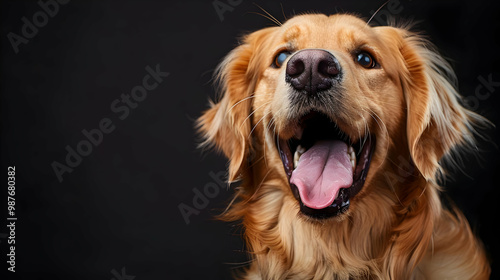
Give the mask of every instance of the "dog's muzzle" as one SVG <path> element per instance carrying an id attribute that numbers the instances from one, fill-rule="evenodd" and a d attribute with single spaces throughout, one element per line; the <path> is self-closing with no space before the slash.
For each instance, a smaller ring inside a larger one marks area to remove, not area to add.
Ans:
<path id="1" fill-rule="evenodd" d="M 375 145 L 375 137 L 370 135 L 360 135 L 360 139 L 350 139 L 347 133 L 341 130 L 338 124 L 334 121 L 338 108 L 335 108 L 338 102 L 342 102 L 342 70 L 336 57 L 330 52 L 320 49 L 304 49 L 293 54 L 286 63 L 285 80 L 290 87 L 289 96 L 292 108 L 290 109 L 295 116 L 290 118 L 291 127 L 295 130 L 291 139 L 281 139 L 278 134 L 277 145 L 292 192 L 299 202 L 301 212 L 310 217 L 318 219 L 325 219 L 345 213 L 348 209 L 352 198 L 361 191 L 367 175 L 373 150 Z"/>

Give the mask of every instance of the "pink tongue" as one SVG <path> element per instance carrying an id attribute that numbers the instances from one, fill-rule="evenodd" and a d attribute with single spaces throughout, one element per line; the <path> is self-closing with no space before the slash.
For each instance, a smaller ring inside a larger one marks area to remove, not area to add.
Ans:
<path id="1" fill-rule="evenodd" d="M 291 176 L 290 183 L 295 184 L 299 191 L 301 199 L 305 206 L 315 209 L 321 209 L 330 206 L 336 198 L 340 189 L 351 187 L 353 180 L 352 166 L 347 153 L 347 147 L 346 143 L 336 140 L 326 140 L 318 142 L 310 148 L 301 156 L 298 164 Z"/>

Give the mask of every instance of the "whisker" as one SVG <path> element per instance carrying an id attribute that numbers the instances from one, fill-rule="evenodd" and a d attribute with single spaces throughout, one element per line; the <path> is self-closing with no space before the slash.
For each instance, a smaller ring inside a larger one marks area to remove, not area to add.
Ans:
<path id="1" fill-rule="evenodd" d="M 287 21 L 288 20 L 285 14 L 283 6 L 281 2 L 280 1 L 281 11 L 282 9 L 282 14 L 283 16 L 285 21 Z"/>
<path id="2" fill-rule="evenodd" d="M 279 26 L 280 26 L 283 24 L 268 12 L 260 6 L 258 4 L 254 3 L 252 3 L 268 15 L 270 17 L 266 17 L 271 20 Z M 264 16 L 263 14 L 262 16 Z"/>
<path id="3" fill-rule="evenodd" d="M 256 195 L 262 186 L 265 181 L 265 180 L 270 173 L 271 173 L 272 169 L 269 169 L 263 177 L 263 178 L 258 186 L 253 193 L 252 196 L 245 200 L 244 203 L 247 203 L 253 200 L 253 199 Z"/>
<path id="4" fill-rule="evenodd" d="M 274 128 L 273 132 L 274 133 L 270 133 L 271 127 L 274 123 L 275 122 L 275 118 L 273 117 L 271 117 L 271 119 L 267 126 L 266 125 L 265 134 L 267 138 L 267 134 L 268 135 L 266 132 L 269 131 L 269 134 L 271 134 L 271 137 L 274 137 L 275 130 Z M 266 151 L 267 141 L 265 141 L 264 144 L 264 156 L 266 167 L 268 166 L 267 161 L 266 155 Z"/>
<path id="5" fill-rule="evenodd" d="M 247 166 L 250 168 L 254 166 L 262 160 L 264 159 L 265 160 L 264 156 L 261 156 L 261 157 L 255 160 L 252 160 L 251 165 Z"/>
<path id="6" fill-rule="evenodd" d="M 262 107 L 267 105 L 271 103 L 269 102 L 267 102 L 263 104 L 254 110 L 246 117 L 242 123 L 241 123 L 240 128 L 241 130 L 241 128 L 246 121 L 259 109 L 262 108 Z"/>
<path id="7" fill-rule="evenodd" d="M 269 113 L 263 114 L 265 115 L 261 118 L 260 119 L 253 127 L 248 136 L 249 139 L 251 135 L 255 129 L 262 120 L 264 120 L 264 118 L 271 112 L 267 112 Z"/>
<path id="8" fill-rule="evenodd" d="M 244 98 L 236 103 L 228 109 L 226 113 L 230 112 L 235 106 L 246 100 L 248 100 L 255 97 L 255 95 L 254 95 Z"/>
<path id="9" fill-rule="evenodd" d="M 372 110 L 370 110 L 370 116 L 376 121 L 383 133 L 385 133 L 386 137 L 389 138 L 389 132 L 388 132 L 386 124 L 384 122 L 377 113 Z M 386 152 L 389 148 L 389 142 L 388 141 L 385 148 Z M 380 120 L 380 122 L 378 121 L 379 120 Z M 378 120 L 377 119 L 378 118 Z"/>
<path id="10" fill-rule="evenodd" d="M 387 130 L 385 124 L 380 118 L 374 111 L 370 110 L 369 115 L 370 113 L 370 115 L 376 122 L 379 127 L 382 131 L 387 132 Z M 380 123 L 381 122 L 383 124 L 383 128 L 382 125 Z M 380 119 L 380 122 L 377 120 L 378 119 Z"/>
<path id="11" fill-rule="evenodd" d="M 279 26 L 281 26 L 281 23 L 276 21 L 270 17 L 260 13 L 256 12 L 248 12 L 250 13 L 259 15 L 267 19 L 268 19 Z"/>
<path id="12" fill-rule="evenodd" d="M 272 121 L 273 119 L 273 127 L 274 125 L 273 133 L 273 137 L 275 137 L 276 143 L 278 150 L 280 150 L 280 144 L 278 139 L 279 137 L 280 132 L 278 128 L 278 132 L 276 132 L 276 128 L 277 128 L 276 124 L 276 120 L 273 115 Z M 275 115 L 279 115 L 283 108 L 280 108 L 275 114 Z"/>
<path id="13" fill-rule="evenodd" d="M 390 0 L 387 1 L 380 6 L 370 18 L 367 22 L 365 26 L 368 26 L 371 21 L 378 13 Z"/>

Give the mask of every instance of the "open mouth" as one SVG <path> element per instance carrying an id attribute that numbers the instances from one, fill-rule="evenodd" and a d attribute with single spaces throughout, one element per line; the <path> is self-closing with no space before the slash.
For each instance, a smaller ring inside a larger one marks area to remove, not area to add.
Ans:
<path id="1" fill-rule="evenodd" d="M 293 194 L 300 204 L 301 212 L 313 218 L 323 219 L 339 215 L 346 212 L 349 208 L 351 199 L 362 189 L 367 175 L 374 146 L 375 138 L 370 135 L 354 142 L 333 122 L 325 115 L 315 112 L 310 112 L 299 119 L 293 137 L 287 140 L 278 138 L 278 148 Z"/>

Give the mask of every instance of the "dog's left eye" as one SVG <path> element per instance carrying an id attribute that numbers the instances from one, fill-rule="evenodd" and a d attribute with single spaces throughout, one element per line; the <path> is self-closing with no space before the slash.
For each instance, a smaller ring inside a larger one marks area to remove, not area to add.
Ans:
<path id="1" fill-rule="evenodd" d="M 283 51 L 279 53 L 278 53 L 275 58 L 272 65 L 273 66 L 277 68 L 280 68 L 291 53 L 288 51 Z"/>
<path id="2" fill-rule="evenodd" d="M 372 56 L 368 53 L 366 52 L 362 52 L 357 55 L 356 59 L 359 64 L 365 68 L 372 68 L 376 66 L 376 62 Z"/>

